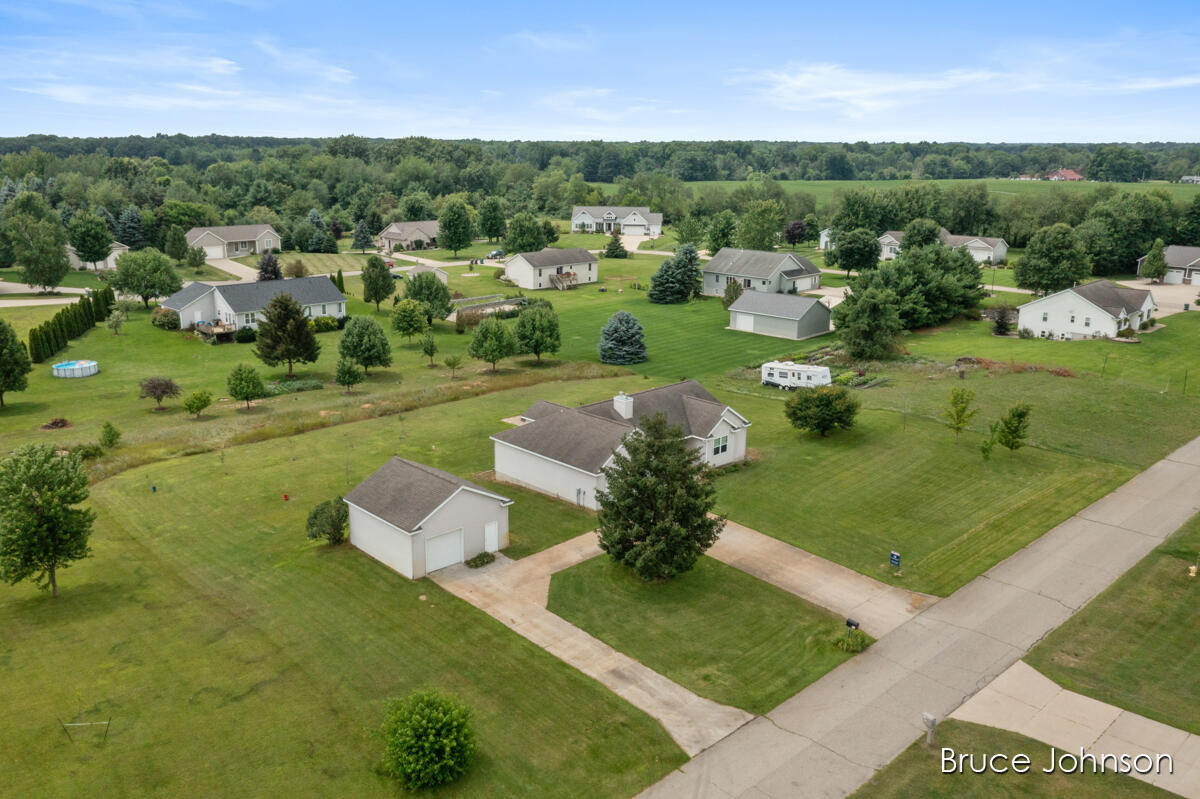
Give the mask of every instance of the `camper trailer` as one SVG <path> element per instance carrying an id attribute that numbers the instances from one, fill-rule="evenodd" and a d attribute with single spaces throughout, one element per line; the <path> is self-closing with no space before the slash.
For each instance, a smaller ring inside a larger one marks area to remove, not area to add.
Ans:
<path id="1" fill-rule="evenodd" d="M 789 361 L 772 361 L 761 365 L 761 381 L 764 386 L 774 386 L 781 389 L 790 390 L 800 387 L 808 388 L 831 385 L 831 377 L 829 367 L 804 364 L 799 364 Z"/>

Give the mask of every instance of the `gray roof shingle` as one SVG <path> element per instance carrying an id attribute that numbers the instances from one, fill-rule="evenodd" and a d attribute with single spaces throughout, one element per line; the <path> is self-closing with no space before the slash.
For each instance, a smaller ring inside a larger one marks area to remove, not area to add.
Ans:
<path id="1" fill-rule="evenodd" d="M 729 310 L 797 320 L 802 318 L 819 305 L 828 316 L 828 309 L 816 298 L 756 291 L 745 291 L 730 305 Z"/>
<path id="2" fill-rule="evenodd" d="M 644 206 L 633 207 L 615 206 L 573 206 L 571 215 L 572 219 L 581 212 L 586 212 L 594 218 L 601 219 L 607 213 L 611 211 L 616 218 L 614 221 L 621 221 L 631 213 L 636 212 L 646 219 L 647 223 L 661 225 L 663 217 L 661 213 L 650 212 L 649 208 Z"/>
<path id="3" fill-rule="evenodd" d="M 634 423 L 660 412 L 665 414 L 669 424 L 681 427 L 685 435 L 705 436 L 714 428 L 726 407 L 695 380 L 687 380 L 632 394 Z M 617 412 L 611 399 L 583 406 L 577 409 L 586 414 L 629 425 Z"/>
<path id="4" fill-rule="evenodd" d="M 274 233 L 273 227 L 268 224 L 254 224 L 250 225 L 224 226 L 194 227 L 187 232 L 185 238 L 190 247 L 206 232 L 211 232 L 224 242 L 239 241 L 249 241 L 254 240 L 267 231 Z"/>
<path id="5" fill-rule="evenodd" d="M 397 239 L 407 241 L 411 241 L 421 238 L 425 240 L 436 239 L 439 233 L 440 228 L 438 220 L 421 220 L 423 221 L 399 222 L 394 222 L 390 224 L 381 232 L 377 238 Z"/>
<path id="6" fill-rule="evenodd" d="M 539 251 L 517 254 L 533 267 L 553 267 L 583 263 L 594 263 L 598 261 L 597 257 L 584 248 L 559 248 L 547 247 Z"/>
<path id="7" fill-rule="evenodd" d="M 1003 238 L 952 234 L 944 228 L 940 228 L 940 236 L 942 243 L 946 246 L 954 248 L 964 246 L 973 241 L 979 241 L 986 244 L 990 247 L 994 248 L 1005 242 Z M 892 236 L 899 245 L 903 243 L 904 231 L 890 230 L 880 236 Z"/>
<path id="8" fill-rule="evenodd" d="M 560 411 L 568 409 L 566 406 L 546 400 L 539 400 L 523 413 L 522 417 L 533 420 L 539 419 L 551 413 L 556 413 Z"/>
<path id="9" fill-rule="evenodd" d="M 1183 268 L 1196 265 L 1196 261 L 1200 261 L 1200 247 L 1170 245 L 1164 248 L 1164 259 L 1169 267 L 1176 268 Z M 1139 267 L 1146 257 L 1138 258 Z"/>
<path id="10" fill-rule="evenodd" d="M 702 272 L 764 279 L 773 275 L 776 271 L 802 269 L 804 274 L 814 274 L 820 271 L 810 262 L 788 253 L 757 251 L 726 247 L 721 249 L 703 268 Z"/>
<path id="11" fill-rule="evenodd" d="M 1116 317 L 1124 313 L 1131 313 L 1141 309 L 1151 291 L 1132 288 L 1119 285 L 1107 280 L 1100 280 L 1068 289 Z"/>
<path id="12" fill-rule="evenodd" d="M 557 412 L 551 412 L 530 423 L 494 434 L 494 439 L 593 474 L 597 473 L 633 428 L 627 423 L 617 423 L 570 408 L 563 408 Z"/>
<path id="13" fill-rule="evenodd" d="M 199 282 L 192 282 L 160 303 L 161 306 L 177 311 L 181 311 L 188 305 L 215 289 L 211 285 Z"/>
<path id="14" fill-rule="evenodd" d="M 203 295 L 206 289 L 215 289 L 236 313 L 260 311 L 277 295 L 286 293 L 302 305 L 345 302 L 345 297 L 326 275 L 290 279 L 247 282 L 234 284 L 214 285 L 198 282 L 192 283 L 160 303 L 166 307 L 179 310 Z"/>
<path id="15" fill-rule="evenodd" d="M 407 532 L 415 532 L 434 510 L 461 488 L 468 488 L 493 496 L 506 503 L 512 501 L 448 472 L 403 458 L 393 457 L 345 496 L 346 501 Z"/>

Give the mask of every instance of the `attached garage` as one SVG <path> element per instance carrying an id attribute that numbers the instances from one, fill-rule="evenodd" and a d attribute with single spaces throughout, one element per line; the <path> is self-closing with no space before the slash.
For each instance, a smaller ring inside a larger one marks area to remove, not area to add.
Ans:
<path id="1" fill-rule="evenodd" d="M 513 501 L 447 472 L 394 456 L 344 498 L 349 510 L 351 544 L 382 563 L 411 579 L 418 579 L 430 572 L 460 563 L 485 551 L 497 551 L 509 545 L 508 508 Z"/>
<path id="2" fill-rule="evenodd" d="M 643 224 L 625 224 L 622 228 L 621 232 L 624 234 L 633 235 L 646 235 L 646 226 Z"/>
<path id="3" fill-rule="evenodd" d="M 213 245 L 206 245 L 203 247 L 207 259 L 219 259 L 225 257 L 224 245 L 220 244 Z"/>
<path id="4" fill-rule="evenodd" d="M 830 329 L 830 309 L 817 298 L 746 290 L 730 307 L 730 329 L 790 339 L 802 339 L 827 333 Z"/>

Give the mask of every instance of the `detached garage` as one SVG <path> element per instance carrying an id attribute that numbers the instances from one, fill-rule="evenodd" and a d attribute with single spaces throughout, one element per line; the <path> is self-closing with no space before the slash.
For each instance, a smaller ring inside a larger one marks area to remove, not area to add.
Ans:
<path id="1" fill-rule="evenodd" d="M 447 472 L 394 456 L 344 498 L 349 510 L 351 544 L 410 579 L 418 579 L 433 571 L 462 562 L 484 551 L 494 552 L 508 545 L 508 509 L 512 501 Z"/>
<path id="2" fill-rule="evenodd" d="M 816 298 L 756 291 L 746 291 L 729 307 L 730 317 L 729 328 L 736 330 L 791 339 L 802 339 L 827 333 L 830 329 L 830 309 Z"/>

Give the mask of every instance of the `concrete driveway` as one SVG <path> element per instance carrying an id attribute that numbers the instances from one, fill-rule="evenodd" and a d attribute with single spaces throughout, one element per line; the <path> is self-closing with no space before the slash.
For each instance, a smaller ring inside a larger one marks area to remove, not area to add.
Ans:
<path id="1" fill-rule="evenodd" d="M 227 258 L 214 258 L 207 260 L 207 263 L 219 269 L 237 277 L 244 281 L 252 281 L 257 280 L 258 273 L 256 269 L 249 267 Z M 228 281 L 211 281 L 219 283 Z"/>
<path id="2" fill-rule="evenodd" d="M 1189 304 L 1191 310 L 1197 309 L 1197 301 L 1200 294 L 1200 286 L 1181 284 L 1170 285 L 1164 284 L 1153 284 L 1147 280 L 1139 279 L 1128 281 L 1117 281 L 1122 285 L 1144 290 L 1150 290 L 1158 307 L 1155 317 L 1160 319 L 1183 311 L 1183 304 Z"/>

